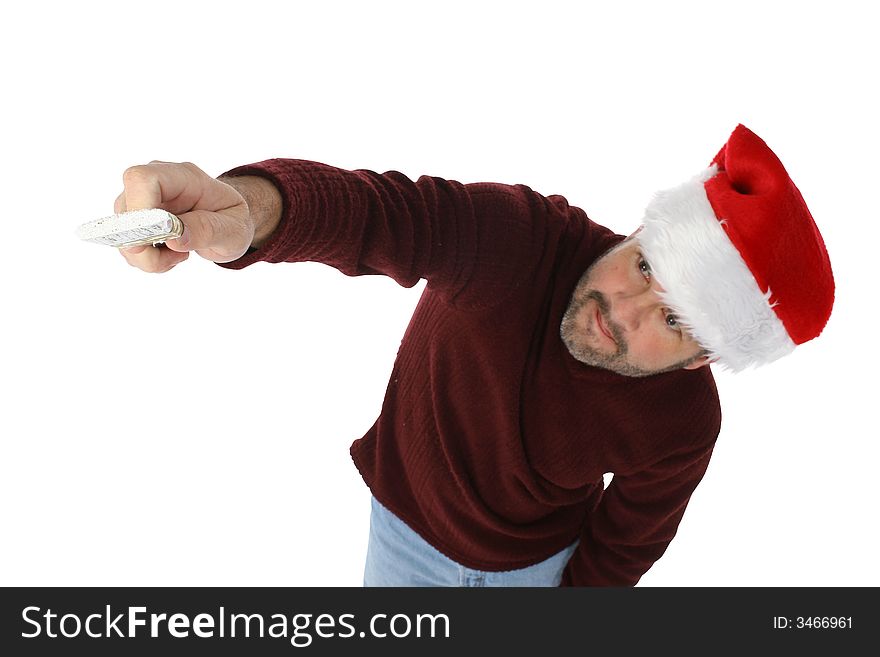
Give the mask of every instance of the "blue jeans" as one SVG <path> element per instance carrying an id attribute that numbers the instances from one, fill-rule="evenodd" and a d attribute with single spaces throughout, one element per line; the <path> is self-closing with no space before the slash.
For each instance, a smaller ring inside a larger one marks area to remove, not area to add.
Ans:
<path id="1" fill-rule="evenodd" d="M 370 533 L 364 575 L 364 587 L 420 587 L 443 586 L 486 587 L 554 587 L 559 585 L 563 571 L 577 545 L 578 541 L 540 563 L 520 569 L 500 572 L 474 570 L 461 565 L 446 556 L 433 547 L 395 515 L 371 496 Z"/>

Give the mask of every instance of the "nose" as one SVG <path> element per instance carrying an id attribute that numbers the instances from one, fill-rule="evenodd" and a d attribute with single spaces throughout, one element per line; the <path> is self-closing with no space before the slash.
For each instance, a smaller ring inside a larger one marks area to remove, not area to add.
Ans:
<path id="1" fill-rule="evenodd" d="M 637 293 L 622 295 L 613 300 L 611 315 L 625 332 L 630 332 L 637 330 L 662 304 L 658 295 L 652 289 L 646 289 Z"/>

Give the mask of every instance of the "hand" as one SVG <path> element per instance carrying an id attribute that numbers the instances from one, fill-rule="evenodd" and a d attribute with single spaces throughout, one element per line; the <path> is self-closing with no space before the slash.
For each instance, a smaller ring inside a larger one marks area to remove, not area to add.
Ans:
<path id="1" fill-rule="evenodd" d="M 191 162 L 177 163 L 153 161 L 148 164 L 129 167 L 123 174 L 124 189 L 114 202 L 114 212 L 119 213 L 136 209 L 159 208 L 177 215 L 185 227 L 181 238 L 170 240 L 163 245 L 120 248 L 120 252 L 129 264 L 148 272 L 166 272 L 189 257 L 189 251 L 195 251 L 199 256 L 215 262 L 228 262 L 241 257 L 252 243 L 255 228 L 246 201 L 236 189 L 211 177 Z"/>

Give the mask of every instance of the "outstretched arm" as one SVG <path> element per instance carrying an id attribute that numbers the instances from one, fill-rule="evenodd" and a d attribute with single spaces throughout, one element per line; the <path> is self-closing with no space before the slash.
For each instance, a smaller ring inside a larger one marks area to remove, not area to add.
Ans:
<path id="1" fill-rule="evenodd" d="M 414 181 L 397 171 L 347 170 L 311 161 L 279 158 L 235 168 L 215 180 L 193 165 L 156 162 L 126 170 L 124 191 L 117 200 L 116 211 L 155 207 L 177 214 L 185 226 L 184 235 L 162 247 L 140 247 L 122 250 L 129 263 L 148 271 L 166 271 L 180 262 L 192 251 L 225 267 L 238 270 L 256 262 L 321 262 L 349 275 L 382 274 L 409 288 L 425 278 L 428 285 L 462 308 L 496 303 L 525 281 L 567 222 L 575 222 L 584 230 L 594 230 L 582 210 L 569 206 L 563 197 L 544 197 L 525 186 L 485 182 L 466 184 L 425 175 Z"/>

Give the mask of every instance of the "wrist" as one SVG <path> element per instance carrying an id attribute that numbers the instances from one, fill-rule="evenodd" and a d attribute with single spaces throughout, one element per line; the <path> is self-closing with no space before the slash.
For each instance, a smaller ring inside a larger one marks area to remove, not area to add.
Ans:
<path id="1" fill-rule="evenodd" d="M 267 241 L 280 222 L 282 211 L 282 198 L 279 191 L 272 181 L 262 176 L 244 175 L 240 176 L 219 177 L 218 180 L 234 188 L 244 199 L 248 207 L 248 215 L 254 227 L 254 235 L 250 247 L 258 248 Z"/>

